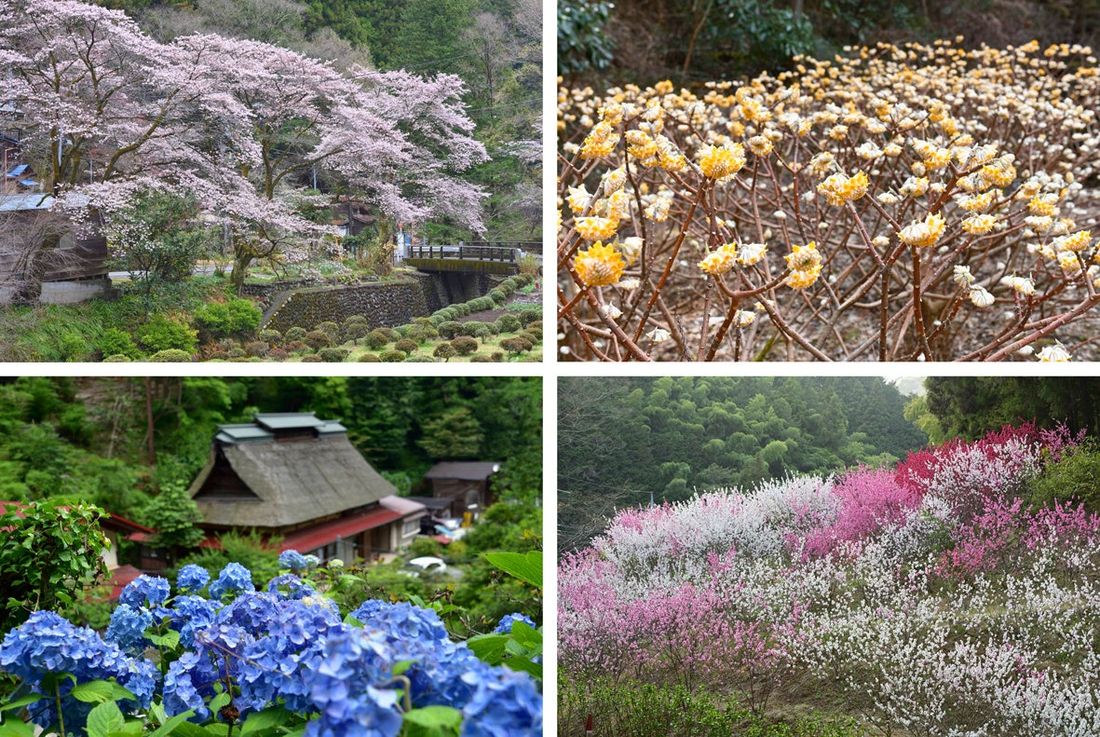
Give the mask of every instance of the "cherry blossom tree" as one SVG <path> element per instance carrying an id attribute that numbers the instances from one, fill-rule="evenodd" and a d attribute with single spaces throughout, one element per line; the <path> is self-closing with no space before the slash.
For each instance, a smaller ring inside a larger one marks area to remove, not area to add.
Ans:
<path id="1" fill-rule="evenodd" d="M 428 80 L 405 72 L 383 73 L 356 67 L 343 74 L 333 65 L 266 43 L 196 33 L 165 44 L 152 39 L 122 13 L 71 0 L 0 0 L 0 98 L 15 110 L 25 135 L 23 145 L 47 189 L 75 219 L 96 223 L 108 219 L 142 191 L 169 191 L 193 197 L 209 220 L 227 225 L 233 233 L 234 281 L 242 284 L 249 266 L 259 260 L 282 261 L 303 258 L 305 244 L 335 244 L 333 231 L 304 217 L 301 211 L 332 201 L 308 192 L 313 175 L 322 173 L 335 191 L 374 208 L 381 215 L 406 224 L 447 217 L 480 232 L 483 191 L 461 179 L 462 172 L 488 159 L 460 100 L 465 88 L 457 77 L 442 74 Z"/>

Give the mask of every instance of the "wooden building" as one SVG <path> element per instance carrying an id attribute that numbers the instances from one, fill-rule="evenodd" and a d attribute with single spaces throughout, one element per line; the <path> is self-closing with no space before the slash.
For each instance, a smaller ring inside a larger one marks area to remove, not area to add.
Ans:
<path id="1" fill-rule="evenodd" d="M 466 512 L 471 512 L 475 517 L 482 511 L 494 502 L 490 481 L 492 476 L 500 470 L 500 462 L 459 462 L 449 461 L 435 464 L 424 477 L 430 481 L 434 499 L 449 500 L 450 504 L 447 511 L 451 517 L 463 517 Z"/>
<path id="2" fill-rule="evenodd" d="M 427 512 L 423 505 L 397 496 L 396 489 L 369 464 L 347 438 L 346 429 L 337 421 L 320 419 L 311 413 L 260 413 L 251 424 L 222 425 L 214 439 L 209 460 L 189 489 L 205 520 L 201 526 L 213 537 L 228 530 L 258 531 L 266 537 L 281 537 L 280 550 L 293 549 L 325 559 L 375 559 L 396 553 L 420 533 L 421 519 Z"/>

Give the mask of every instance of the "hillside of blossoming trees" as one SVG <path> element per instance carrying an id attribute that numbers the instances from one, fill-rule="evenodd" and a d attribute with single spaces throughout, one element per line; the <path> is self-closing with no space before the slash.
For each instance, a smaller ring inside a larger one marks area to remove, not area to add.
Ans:
<path id="1" fill-rule="evenodd" d="M 581 360 L 1062 361 L 1095 357 L 1091 336 L 1100 299 L 1100 258 L 1093 233 L 1099 211 L 1095 187 L 1100 68 L 1091 48 L 1080 44 L 1031 42 L 999 48 L 960 40 L 848 46 L 834 57 L 797 55 L 780 70 L 763 72 L 750 79 L 618 84 L 609 88 L 563 85 L 559 92 L 559 356 Z"/>
<path id="2" fill-rule="evenodd" d="M 973 440 L 958 438 L 909 453 L 900 463 L 878 468 L 856 467 L 830 475 L 787 475 L 749 486 L 708 490 L 683 501 L 621 509 L 589 547 L 563 556 L 559 565 L 560 734 L 715 735 L 865 735 L 1083 737 L 1100 733 L 1100 630 L 1100 502 L 1095 441 L 1062 425 L 1043 430 L 1026 421 L 987 432 Z"/>

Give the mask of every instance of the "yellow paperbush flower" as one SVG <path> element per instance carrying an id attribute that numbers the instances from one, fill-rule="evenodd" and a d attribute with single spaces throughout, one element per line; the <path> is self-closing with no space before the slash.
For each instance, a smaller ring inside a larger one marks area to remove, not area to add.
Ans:
<path id="1" fill-rule="evenodd" d="M 822 268 L 822 255 L 817 251 L 816 242 L 811 242 L 803 246 L 793 245 L 791 253 L 785 256 L 786 264 L 791 271 L 786 280 L 786 284 L 794 289 L 803 289 L 813 285 L 820 275 Z"/>
<path id="2" fill-rule="evenodd" d="M 619 282 L 626 267 L 626 263 L 622 256 L 613 246 L 597 241 L 587 249 L 578 253 L 574 259 L 574 268 L 584 284 L 591 287 L 606 286 L 613 285 Z"/>
<path id="3" fill-rule="evenodd" d="M 767 244 L 759 243 L 740 244 L 738 261 L 744 266 L 750 266 L 760 262 L 766 257 L 767 251 Z"/>
<path id="4" fill-rule="evenodd" d="M 619 228 L 620 222 L 619 217 L 608 217 L 588 216 L 576 218 L 574 225 L 579 235 L 584 239 L 590 241 L 606 240 L 612 238 Z"/>
<path id="5" fill-rule="evenodd" d="M 851 177 L 847 177 L 842 174 L 833 174 L 819 184 L 817 190 L 826 197 L 827 202 L 834 206 L 842 206 L 846 203 L 855 201 L 861 198 L 867 193 L 869 186 L 869 180 L 866 172 L 860 171 Z"/>
<path id="6" fill-rule="evenodd" d="M 728 243 L 721 246 L 708 254 L 703 260 L 698 263 L 699 268 L 706 273 L 713 276 L 717 276 L 727 272 L 737 263 L 738 254 L 737 245 L 734 243 Z"/>
<path id="7" fill-rule="evenodd" d="M 1054 240 L 1053 245 L 1056 250 L 1063 251 L 1079 252 L 1088 248 L 1091 243 L 1091 231 L 1084 230 L 1068 235 L 1059 237 Z"/>
<path id="8" fill-rule="evenodd" d="M 704 175 L 713 179 L 722 179 L 735 174 L 742 169 L 746 162 L 744 147 L 738 143 L 728 143 L 720 146 L 709 145 L 701 148 L 697 154 L 697 161 Z"/>
<path id="9" fill-rule="evenodd" d="M 962 225 L 963 232 L 973 235 L 978 235 L 985 234 L 991 231 L 997 223 L 997 217 L 987 214 L 981 214 L 979 215 L 974 215 L 963 220 Z"/>
<path id="10" fill-rule="evenodd" d="M 916 221 L 905 227 L 898 233 L 899 239 L 907 245 L 925 248 L 933 246 L 945 232 L 946 224 L 944 217 L 938 214 L 928 214 L 924 221 Z"/>

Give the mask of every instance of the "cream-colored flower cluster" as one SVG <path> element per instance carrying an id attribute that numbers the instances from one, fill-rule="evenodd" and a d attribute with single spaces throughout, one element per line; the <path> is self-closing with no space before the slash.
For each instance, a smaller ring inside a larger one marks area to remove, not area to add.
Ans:
<path id="1" fill-rule="evenodd" d="M 1100 304 L 1100 248 L 1095 237 L 1098 194 L 1086 184 L 1100 172 L 1100 73 L 1090 49 L 1071 45 L 965 49 L 956 42 L 853 48 L 828 61 L 796 57 L 792 70 L 740 83 L 714 81 L 696 89 L 677 89 L 667 81 L 647 88 L 627 84 L 598 96 L 591 88 L 559 90 L 561 214 L 558 249 L 563 295 L 597 289 L 596 302 L 578 302 L 573 315 L 598 338 L 573 336 L 577 322 L 562 325 L 573 355 L 643 355 L 644 349 L 622 339 L 680 322 L 668 354 L 735 359 L 786 345 L 786 357 L 852 360 L 1004 359 L 1033 353 L 1063 338 L 1059 332 Z M 622 257 L 623 268 L 599 269 L 598 283 L 585 277 L 596 242 Z M 615 302 L 620 321 L 612 326 L 609 310 L 586 309 Z M 766 312 L 767 319 L 743 319 Z"/>

